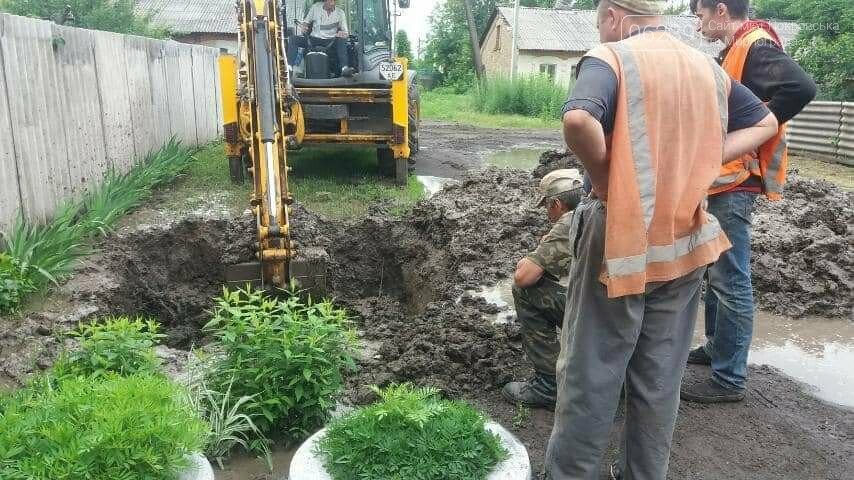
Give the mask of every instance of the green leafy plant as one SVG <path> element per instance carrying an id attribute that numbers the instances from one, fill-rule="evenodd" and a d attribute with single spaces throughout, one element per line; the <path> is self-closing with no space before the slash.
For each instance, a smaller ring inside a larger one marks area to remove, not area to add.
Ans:
<path id="1" fill-rule="evenodd" d="M 342 388 L 342 370 L 354 368 L 353 353 L 355 338 L 345 312 L 328 301 L 314 302 L 293 295 L 282 300 L 248 288 L 244 290 L 224 290 L 223 295 L 217 298 L 212 320 L 203 328 L 214 336 L 216 346 L 222 350 L 222 355 L 207 376 L 207 381 L 215 391 L 223 392 L 229 390 L 235 398 L 252 397 L 237 410 L 249 416 L 263 434 L 279 436 L 289 440 L 302 438 L 327 420 L 335 398 Z"/>
<path id="2" fill-rule="evenodd" d="M 207 427 L 187 399 L 186 390 L 161 376 L 137 375 L 126 377 L 108 375 L 102 378 L 76 377 L 59 380 L 44 377 L 0 402 L 0 478 L 7 480 L 53 480 L 68 479 L 111 480 L 174 480 L 180 470 L 187 465 L 186 455 L 201 450 L 207 436 Z"/>
<path id="3" fill-rule="evenodd" d="M 36 289 L 32 281 L 27 277 L 26 272 L 16 259 L 4 253 L 0 253 L 0 313 L 13 313 L 18 309 L 24 296 L 32 292 Z"/>
<path id="4" fill-rule="evenodd" d="M 440 399 L 437 390 L 429 388 L 415 388 L 408 384 L 390 386 L 384 390 L 374 388 L 381 400 L 373 405 L 358 410 L 330 424 L 326 433 L 317 445 L 317 453 L 323 457 L 326 470 L 334 480 L 367 479 L 474 480 L 485 479 L 494 467 L 508 455 L 497 436 L 486 431 L 484 416 L 465 403 Z"/>
<path id="5" fill-rule="evenodd" d="M 122 316 L 107 318 L 81 325 L 71 335 L 79 339 L 81 348 L 63 354 L 53 369 L 58 377 L 73 376 L 93 376 L 98 377 L 113 373 L 124 376 L 140 373 L 157 373 L 161 361 L 155 355 L 154 348 L 163 334 L 158 333 L 159 326 L 154 320 Z"/>
<path id="6" fill-rule="evenodd" d="M 16 280 L 0 267 L 0 285 L 11 285 L 7 280 L 23 281 L 28 288 L 16 289 L 17 295 L 7 294 L 8 305 L 0 301 L 0 314 L 17 310 L 27 294 L 58 282 L 70 274 L 77 260 L 91 252 L 86 242 L 96 234 L 106 234 L 122 216 L 137 206 L 150 195 L 153 189 L 173 179 L 193 160 L 190 151 L 173 138 L 162 148 L 149 154 L 126 173 L 108 172 L 100 186 L 88 191 L 80 201 L 66 202 L 58 208 L 51 221 L 43 224 L 29 221 L 20 216 L 8 232 L 0 232 L 3 245 L 2 252 L 13 259 L 22 277 Z"/>

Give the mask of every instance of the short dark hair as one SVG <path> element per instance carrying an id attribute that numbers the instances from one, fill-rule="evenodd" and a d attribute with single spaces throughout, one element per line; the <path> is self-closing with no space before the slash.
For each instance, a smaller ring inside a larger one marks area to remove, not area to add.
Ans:
<path id="1" fill-rule="evenodd" d="M 748 0 L 691 0 L 690 4 L 690 8 L 693 13 L 696 13 L 699 8 L 703 8 L 714 9 L 719 4 L 725 4 L 731 17 L 739 19 L 747 18 L 748 12 Z"/>
<path id="2" fill-rule="evenodd" d="M 549 198 L 549 200 L 557 200 L 560 202 L 570 211 L 574 210 L 580 202 L 583 195 L 583 188 L 580 186 L 571 190 L 560 193 Z"/>

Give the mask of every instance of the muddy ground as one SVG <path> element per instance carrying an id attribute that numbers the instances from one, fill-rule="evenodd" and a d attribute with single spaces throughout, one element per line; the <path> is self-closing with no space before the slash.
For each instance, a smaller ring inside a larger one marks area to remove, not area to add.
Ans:
<path id="1" fill-rule="evenodd" d="M 504 425 L 510 426 L 527 446 L 536 470 L 540 470 L 553 416 L 534 410 L 527 419 L 501 400 L 499 389 L 505 382 L 531 374 L 522 354 L 518 326 L 511 324 L 492 325 L 489 318 L 496 308 L 468 291 L 507 277 L 518 259 L 548 229 L 543 213 L 533 208 L 535 178 L 530 172 L 489 169 L 467 172 L 480 164 L 470 158 L 479 157 L 494 142 L 499 145 L 533 138 L 533 133 L 509 139 L 505 132 L 432 123 L 422 134 L 423 153 L 419 155 L 419 171 L 459 157 L 470 159 L 451 168 L 459 181 L 416 205 L 408 215 L 393 218 L 379 205 L 366 218 L 348 222 L 328 221 L 298 206 L 293 219 L 298 243 L 325 247 L 330 255 L 329 281 L 332 295 L 353 312 L 365 347 L 358 373 L 349 377 L 344 401 L 358 404 L 373 400 L 367 385 L 406 381 L 437 386 L 449 396 L 471 400 Z M 181 350 L 206 341 L 199 331 L 211 298 L 221 290 L 224 264 L 245 260 L 251 255 L 252 218 L 185 218 L 166 225 L 142 225 L 119 232 L 101 243 L 102 252 L 87 260 L 72 280 L 21 318 L 0 322 L 0 383 L 17 384 L 31 372 L 50 365 L 64 340 L 58 335 L 81 319 L 100 313 L 144 313 L 156 316 L 167 326 L 169 346 Z M 683 403 L 674 440 L 669 479 L 848 479 L 854 471 L 854 411 L 829 405 L 805 393 L 802 386 L 769 367 L 752 367 L 749 394 L 744 403 L 710 407 Z M 852 213 L 848 194 L 821 182 L 795 178 L 785 202 L 758 205 L 755 266 L 757 295 L 761 305 L 777 307 L 791 315 L 851 316 Z M 686 382 L 708 373 L 691 367 Z M 558 155 L 549 157 L 554 162 L 573 161 Z M 543 143 L 559 139 L 538 133 Z M 608 458 L 612 456 L 620 419 Z"/>

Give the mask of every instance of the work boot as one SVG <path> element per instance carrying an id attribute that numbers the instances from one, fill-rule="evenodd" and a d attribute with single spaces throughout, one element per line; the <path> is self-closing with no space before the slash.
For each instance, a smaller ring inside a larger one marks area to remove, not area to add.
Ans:
<path id="1" fill-rule="evenodd" d="M 344 77 L 352 77 L 355 71 L 352 67 L 346 66 L 344 66 L 341 71 L 341 76 Z"/>
<path id="2" fill-rule="evenodd" d="M 688 356 L 687 363 L 691 364 L 706 365 L 711 365 L 711 359 L 705 349 L 705 345 L 702 345 L 690 351 Z"/>
<path id="3" fill-rule="evenodd" d="M 745 396 L 744 390 L 731 389 L 723 387 L 710 378 L 702 382 L 689 386 L 683 386 L 681 390 L 681 399 L 692 402 L 701 403 L 715 403 L 738 402 L 743 400 Z"/>
<path id="4" fill-rule="evenodd" d="M 502 396 L 510 403 L 516 405 L 520 405 L 531 408 L 546 408 L 552 410 L 555 408 L 556 393 L 554 385 L 535 376 L 532 380 L 524 382 L 510 382 L 503 387 L 502 392 Z"/>

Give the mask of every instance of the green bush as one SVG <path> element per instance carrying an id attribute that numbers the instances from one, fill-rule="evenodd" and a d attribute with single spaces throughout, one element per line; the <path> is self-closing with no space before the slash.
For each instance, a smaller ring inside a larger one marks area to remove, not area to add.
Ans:
<path id="1" fill-rule="evenodd" d="M 437 390 L 428 388 L 416 389 L 407 384 L 390 386 L 387 390 L 374 389 L 382 398 L 378 403 L 356 411 L 332 423 L 318 444 L 317 451 L 323 458 L 325 468 L 334 480 L 376 479 L 459 480 L 484 480 L 494 467 L 508 456 L 497 436 L 486 431 L 484 416 L 463 402 L 443 400 L 437 397 Z"/>
<path id="2" fill-rule="evenodd" d="M 35 290 L 36 288 L 31 279 L 28 278 L 25 270 L 16 259 L 4 253 L 0 252 L 0 313 L 8 312 L 11 313 L 17 311 L 24 297 Z"/>
<path id="3" fill-rule="evenodd" d="M 76 376 L 91 376 L 98 377 L 113 373 L 124 376 L 142 373 L 157 373 L 161 361 L 155 355 L 154 348 L 163 335 L 158 333 L 158 326 L 156 322 L 139 318 L 131 319 L 126 316 L 108 318 L 82 325 L 70 334 L 80 340 L 80 348 L 62 355 L 54 368 L 57 377 Z"/>
<path id="4" fill-rule="evenodd" d="M 248 396 L 253 398 L 244 404 L 241 412 L 250 416 L 262 433 L 291 440 L 302 438 L 327 420 L 335 397 L 342 388 L 342 370 L 355 367 L 352 355 L 355 339 L 345 312 L 326 301 L 318 303 L 301 300 L 297 295 L 281 300 L 251 289 L 226 291 L 217 299 L 213 319 L 203 328 L 215 337 L 215 345 L 222 349 L 223 356 L 216 361 L 206 380 L 215 391 L 224 392 L 231 382 L 231 394 L 237 398 Z"/>
<path id="5" fill-rule="evenodd" d="M 188 149 L 173 139 L 162 148 L 149 154 L 126 173 L 108 172 L 101 185 L 87 192 L 80 201 L 68 202 L 59 207 L 52 220 L 45 224 L 31 222 L 19 217 L 9 232 L 1 232 L 3 247 L 2 251 L 16 262 L 26 289 L 16 288 L 16 294 L 4 294 L 9 303 L 0 300 L 0 314 L 15 311 L 22 302 L 26 294 L 56 283 L 71 273 L 76 261 L 91 252 L 86 246 L 87 241 L 96 234 L 105 234 L 120 218 L 149 197 L 153 189 L 175 178 L 193 159 Z M 13 285 L 8 281 L 18 282 L 5 268 L 0 267 L 0 286 Z"/>
<path id="6" fill-rule="evenodd" d="M 558 119 L 567 95 L 567 88 L 553 82 L 548 76 L 539 75 L 531 76 L 519 76 L 513 79 L 501 77 L 488 78 L 477 85 L 473 92 L 473 105 L 477 111 L 494 114 L 499 113 L 515 114 L 546 119 Z"/>
<path id="7" fill-rule="evenodd" d="M 124 376 L 109 375 L 103 378 L 77 377 L 54 381 L 46 378 L 0 402 L 0 478 L 7 480 L 174 480 L 181 468 L 186 466 L 185 454 L 202 451 L 208 428 L 191 406 L 183 389 L 161 376 Z"/>

